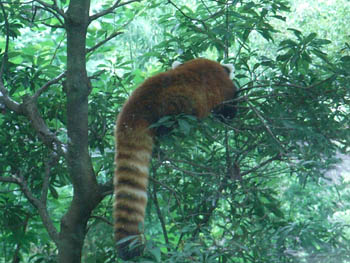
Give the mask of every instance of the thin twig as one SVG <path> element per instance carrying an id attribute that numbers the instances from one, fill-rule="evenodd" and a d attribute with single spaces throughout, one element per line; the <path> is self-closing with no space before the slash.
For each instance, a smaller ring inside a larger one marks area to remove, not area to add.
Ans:
<path id="1" fill-rule="evenodd" d="M 49 9 L 51 9 L 55 11 L 64 18 L 66 18 L 66 15 L 63 10 L 61 10 L 58 6 L 56 1 L 53 1 L 54 4 L 49 4 L 41 0 L 33 0 L 36 2 Z"/>
<path id="2" fill-rule="evenodd" d="M 86 50 L 86 53 L 89 53 L 93 51 L 101 46 L 110 40 L 117 36 L 121 34 L 123 34 L 123 32 L 115 32 L 113 33 L 109 36 L 100 42 L 98 43 L 94 46 Z"/>
<path id="3" fill-rule="evenodd" d="M 16 177 L 0 176 L 0 182 L 11 183 L 19 184 L 18 183 L 18 179 Z"/>
<path id="4" fill-rule="evenodd" d="M 101 216 L 91 216 L 90 219 L 92 219 L 92 218 L 100 220 L 104 222 L 110 226 L 113 226 L 113 223 L 107 219 Z"/>
<path id="5" fill-rule="evenodd" d="M 165 184 L 159 181 L 152 177 L 149 177 L 150 181 L 154 182 L 153 183 L 161 185 L 163 187 L 172 193 L 172 194 L 175 198 L 179 208 L 181 203 L 177 193 L 176 192 L 176 191 Z"/>
<path id="6" fill-rule="evenodd" d="M 46 206 L 47 202 L 48 191 L 50 183 L 51 168 L 57 166 L 59 160 L 59 156 L 56 153 L 52 152 L 50 158 L 50 159 L 45 162 L 45 170 L 42 188 L 40 201 Z"/>
<path id="7" fill-rule="evenodd" d="M 64 28 L 64 22 L 59 15 L 59 13 L 54 9 L 44 6 L 36 6 L 36 8 L 40 8 L 50 13 L 59 21 L 60 25 L 54 25 L 44 24 L 47 26 L 57 28 Z M 34 20 L 34 17 L 33 18 Z"/>
<path id="8" fill-rule="evenodd" d="M 121 3 L 120 4 L 121 0 L 117 0 L 111 7 L 107 9 L 93 15 L 89 17 L 89 22 L 92 22 L 94 20 L 98 19 L 98 18 L 110 13 L 111 13 L 116 9 L 122 6 L 130 4 L 134 2 L 140 2 L 143 0 L 132 0 Z"/>
<path id="9" fill-rule="evenodd" d="M 5 23 L 6 35 L 5 52 L 4 50 L 3 58 L 1 63 L 0 74 L 0 82 L 2 85 L 3 86 L 2 78 L 4 70 L 4 66 L 6 62 L 7 63 L 8 56 L 9 42 L 9 25 L 7 15 L 4 8 L 3 3 L 0 3 L 0 5 L 3 15 Z M 1 92 L 3 92 L 2 89 Z"/>
<path id="10" fill-rule="evenodd" d="M 9 42 L 9 25 L 7 15 L 4 8 L 2 1 L 0 4 L 1 11 L 2 11 L 5 23 L 6 35 L 5 49 L 4 51 L 0 69 L 0 102 L 5 105 L 5 106 L 11 110 L 18 111 L 20 111 L 20 104 L 8 97 L 8 92 L 4 85 L 3 78 L 4 71 L 4 67 L 7 62 L 8 58 Z"/>
<path id="11" fill-rule="evenodd" d="M 121 1 L 122 0 L 117 0 L 111 7 L 107 9 L 93 15 L 89 17 L 89 20 L 90 22 L 99 18 L 100 17 L 101 17 L 105 15 L 113 12 L 118 6 Z"/>
<path id="12" fill-rule="evenodd" d="M 241 176 L 244 176 L 253 172 L 259 169 L 272 162 L 272 161 L 281 160 L 281 155 L 279 154 L 275 155 L 277 156 L 272 157 L 256 166 L 247 171 L 243 172 L 241 172 Z"/>
<path id="13" fill-rule="evenodd" d="M 274 87 L 288 87 L 302 89 L 311 89 L 321 85 L 326 82 L 331 80 L 337 77 L 337 74 L 332 74 L 331 76 L 325 79 L 315 83 L 309 86 L 303 86 L 291 83 L 287 83 L 277 82 L 273 83 L 256 85 L 244 88 L 241 88 L 241 89 L 237 91 L 237 93 L 241 93 L 241 92 L 257 88 Z M 248 86 L 253 83 L 249 82 L 242 87 L 247 86 Z"/>
<path id="14" fill-rule="evenodd" d="M 9 45 L 9 26 L 6 13 L 4 7 L 2 3 L 0 3 L 0 7 L 4 17 L 6 32 L 6 41 L 5 50 L 2 61 L 0 71 L 0 103 L 4 104 L 7 108 L 17 113 L 18 114 L 26 116 L 31 122 L 37 133 L 47 146 L 58 152 L 60 155 L 65 156 L 65 147 L 61 141 L 52 133 L 46 125 L 44 121 L 37 108 L 36 101 L 40 94 L 46 90 L 51 85 L 58 82 L 65 74 L 64 72 L 56 78 L 48 82 L 37 91 L 32 97 L 28 96 L 22 104 L 12 100 L 8 94 L 8 90 L 5 88 L 3 80 L 4 66 L 7 61 L 7 57 Z M 53 141 L 56 146 L 51 145 Z"/>
<path id="15" fill-rule="evenodd" d="M 61 79 L 65 77 L 66 73 L 67 72 L 63 72 L 55 78 L 51 80 L 46 83 L 40 88 L 36 91 L 36 92 L 32 97 L 32 99 L 36 101 L 40 95 L 44 92 L 52 85 L 58 83 Z"/>
<path id="16" fill-rule="evenodd" d="M 153 198 L 157 213 L 159 220 L 160 221 L 163 234 L 167 249 L 168 252 L 170 252 L 170 246 L 167 232 L 166 225 L 165 221 L 160 208 L 157 195 L 157 185 L 155 184 L 153 184 Z M 156 174 L 156 169 L 153 165 L 152 170 L 153 170 L 152 173 L 154 177 Z"/>
<path id="17" fill-rule="evenodd" d="M 11 177 L 5 177 L 1 176 L 0 181 L 14 183 L 20 186 L 22 192 L 30 203 L 36 208 L 48 233 L 49 235 L 57 246 L 59 241 L 57 229 L 55 227 L 49 215 L 46 205 L 33 195 L 27 184 L 27 183 L 22 175 L 18 172 L 18 174 Z"/>
<path id="18" fill-rule="evenodd" d="M 286 151 L 283 146 L 282 144 L 273 133 L 269 126 L 266 123 L 264 119 L 255 107 L 248 101 L 247 102 L 249 106 L 255 113 L 258 117 L 265 128 L 271 136 L 280 147 L 283 152 L 285 153 Z"/>
<path id="19" fill-rule="evenodd" d="M 170 0 L 168 0 L 168 4 L 169 3 L 177 9 L 182 15 L 184 17 L 192 21 L 201 22 L 199 23 L 204 24 L 202 20 L 195 18 L 189 16 L 180 9 L 182 8 L 180 8 L 174 3 Z M 205 27 L 206 29 L 206 26 Z"/>
<path id="20" fill-rule="evenodd" d="M 51 59 L 49 64 L 52 65 L 53 61 L 55 58 L 57 54 L 58 50 L 62 49 L 61 48 L 61 45 L 64 41 L 66 37 L 66 32 L 65 30 L 64 35 L 57 46 L 56 47 Z"/>

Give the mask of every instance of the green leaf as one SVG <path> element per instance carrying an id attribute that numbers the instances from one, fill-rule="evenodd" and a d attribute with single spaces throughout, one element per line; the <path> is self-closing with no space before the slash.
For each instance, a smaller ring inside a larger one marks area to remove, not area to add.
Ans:
<path id="1" fill-rule="evenodd" d="M 293 55 L 290 51 L 289 53 L 285 53 L 287 54 L 277 56 L 276 60 L 279 61 L 285 61 L 289 60 L 292 56 Z"/>
<path id="2" fill-rule="evenodd" d="M 248 78 L 248 76 L 243 74 L 238 74 L 234 76 L 237 80 L 238 79 Z"/>
<path id="3" fill-rule="evenodd" d="M 51 185 L 49 187 L 50 192 L 53 197 L 53 198 L 58 199 L 59 197 L 59 195 L 56 189 Z"/>
<path id="4" fill-rule="evenodd" d="M 287 28 L 287 30 L 292 31 L 296 37 L 300 40 L 301 40 L 302 36 L 302 32 L 296 29 L 292 28 Z"/>
<path id="5" fill-rule="evenodd" d="M 180 119 L 178 120 L 179 128 L 185 135 L 188 135 L 190 131 L 191 127 L 191 126 L 187 121 L 183 119 Z"/>
<path id="6" fill-rule="evenodd" d="M 16 64 L 21 64 L 23 62 L 23 58 L 20 54 L 19 56 L 16 56 L 9 58 L 9 62 Z"/>
<path id="7" fill-rule="evenodd" d="M 161 251 L 158 247 L 154 247 L 156 248 L 153 248 L 147 251 L 151 252 L 149 253 L 152 254 L 156 261 L 157 262 L 161 262 Z"/>
<path id="8" fill-rule="evenodd" d="M 328 59 L 327 54 L 317 49 L 311 49 L 311 52 L 316 55 L 316 56 L 320 58 L 326 62 L 328 62 Z"/>
<path id="9" fill-rule="evenodd" d="M 342 57 L 341 57 L 340 61 L 341 59 L 341 61 L 346 63 L 350 63 L 350 56 L 344 56 Z"/>
<path id="10" fill-rule="evenodd" d="M 319 46 L 328 45 L 332 43 L 332 41 L 325 39 L 316 39 L 312 42 L 316 44 L 315 45 Z"/>
<path id="11" fill-rule="evenodd" d="M 286 17 L 278 15 L 275 15 L 271 17 L 284 21 L 286 21 Z"/>
<path id="12" fill-rule="evenodd" d="M 280 42 L 279 46 L 282 47 L 294 47 L 298 45 L 296 42 L 290 39 L 286 39 L 288 40 L 284 40 Z"/>
<path id="13" fill-rule="evenodd" d="M 316 38 L 317 34 L 315 33 L 310 33 L 303 41 L 304 44 L 308 44 L 309 43 L 314 39 Z"/>
<path id="14" fill-rule="evenodd" d="M 268 41 L 271 41 L 269 40 L 273 41 L 273 38 L 268 30 L 260 30 L 258 31 L 263 37 L 264 38 Z"/>

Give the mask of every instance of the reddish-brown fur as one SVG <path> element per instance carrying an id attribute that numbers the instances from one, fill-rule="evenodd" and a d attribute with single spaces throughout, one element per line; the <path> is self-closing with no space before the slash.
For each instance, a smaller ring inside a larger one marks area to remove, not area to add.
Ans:
<path id="1" fill-rule="evenodd" d="M 117 119 L 116 138 L 116 151 L 115 160 L 116 164 L 114 189 L 116 198 L 114 206 L 114 213 L 115 221 L 114 228 L 119 256 L 124 259 L 129 259 L 142 253 L 142 244 L 141 235 L 147 201 L 148 167 L 151 157 L 154 137 L 156 132 L 148 127 L 162 117 L 168 115 L 176 115 L 182 113 L 196 115 L 199 119 L 207 116 L 212 110 L 223 102 L 234 98 L 236 89 L 229 77 L 229 75 L 223 66 L 216 62 L 205 59 L 194 59 L 176 68 L 149 78 L 139 87 L 135 90 L 125 104 Z M 134 249 L 128 246 L 133 243 L 137 244 Z M 127 238 L 124 243 L 122 238 Z"/>

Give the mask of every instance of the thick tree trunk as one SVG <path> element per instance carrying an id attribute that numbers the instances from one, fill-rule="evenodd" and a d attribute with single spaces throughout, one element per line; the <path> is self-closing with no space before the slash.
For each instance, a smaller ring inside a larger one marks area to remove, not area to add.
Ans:
<path id="1" fill-rule="evenodd" d="M 81 262 L 81 254 L 88 220 L 92 211 L 102 199 L 93 169 L 88 150 L 88 96 L 90 91 L 90 87 L 86 69 L 86 34 L 89 21 L 89 14 L 90 0 L 75 0 L 70 3 L 65 19 L 67 34 L 67 126 L 69 142 L 68 143 L 68 171 L 73 184 L 74 192 L 73 199 L 70 208 L 61 221 L 61 228 L 59 236 L 59 263 L 76 263 Z"/>

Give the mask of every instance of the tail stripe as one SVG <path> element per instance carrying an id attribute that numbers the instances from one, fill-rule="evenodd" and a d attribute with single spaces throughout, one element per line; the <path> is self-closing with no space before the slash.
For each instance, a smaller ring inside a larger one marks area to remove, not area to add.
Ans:
<path id="1" fill-rule="evenodd" d="M 116 224 L 120 223 L 120 224 L 124 226 L 126 223 L 137 224 L 143 220 L 143 214 L 140 213 L 140 211 L 135 210 L 135 214 L 136 212 L 137 214 L 131 216 L 129 213 L 129 212 L 124 212 L 126 211 L 122 210 L 117 209 L 120 214 L 120 218 L 119 216 L 115 221 Z M 130 212 L 131 214 L 134 211 Z"/>
<path id="2" fill-rule="evenodd" d="M 129 143 L 130 144 L 125 143 L 118 145 L 117 143 L 117 153 L 118 155 L 122 153 L 121 152 L 128 154 L 128 153 L 132 155 L 136 153 L 140 154 L 145 153 L 147 156 L 152 151 L 152 147 L 151 147 L 148 145 L 133 144 Z M 121 150 L 122 148 L 122 151 Z"/>
<path id="3" fill-rule="evenodd" d="M 137 201 L 144 202 L 146 205 L 147 201 L 147 194 L 146 196 L 141 193 L 141 195 L 136 195 L 130 194 L 130 190 L 126 189 L 128 191 L 118 189 L 118 192 L 116 189 L 116 199 L 121 200 L 126 200 L 132 202 L 139 202 Z"/>
<path id="4" fill-rule="evenodd" d="M 136 170 L 136 172 L 138 172 L 143 175 L 147 177 L 148 175 L 148 160 L 146 165 L 146 162 L 141 162 L 137 160 L 129 159 L 130 160 L 124 159 L 118 159 L 117 162 L 117 164 L 119 168 L 116 168 L 119 170 L 125 168 L 123 167 Z"/>
<path id="5" fill-rule="evenodd" d="M 145 190 L 141 190 L 128 187 L 129 186 L 118 185 L 115 191 L 116 196 L 120 195 L 119 194 L 119 193 L 123 193 L 126 198 L 121 199 L 117 199 L 117 203 L 121 202 L 124 200 L 126 200 L 126 202 L 130 202 L 130 200 L 135 200 L 133 199 L 142 200 L 147 200 L 147 194 Z M 129 198 L 130 197 L 132 198 Z"/>
<path id="6" fill-rule="evenodd" d="M 116 220 L 116 222 L 118 222 L 118 218 L 122 218 L 129 221 L 127 222 L 137 221 L 135 222 L 140 222 L 140 218 L 142 220 L 144 215 L 144 211 L 138 207 L 131 207 L 127 205 L 123 204 L 117 204 L 115 209 L 119 214 L 119 216 Z"/>
<path id="7" fill-rule="evenodd" d="M 146 164 L 144 165 L 148 164 L 149 159 L 151 154 L 151 149 L 144 149 L 140 150 L 130 149 L 126 149 L 123 147 L 119 147 L 123 149 L 121 149 L 117 150 L 119 151 L 117 155 L 117 160 L 132 160 L 141 163 Z"/>
<path id="8" fill-rule="evenodd" d="M 117 168 L 118 178 L 124 175 L 131 177 L 138 176 L 136 177 L 147 178 L 148 176 L 148 169 L 147 171 L 143 171 L 146 167 L 138 165 L 128 164 L 120 164 L 119 162 L 119 167 Z"/>
<path id="9" fill-rule="evenodd" d="M 124 238 L 125 237 L 133 235 L 137 235 L 139 232 L 138 230 L 134 231 L 136 230 L 130 230 L 130 229 L 129 225 L 127 229 L 126 229 L 123 227 L 119 228 L 118 226 L 115 226 L 115 232 L 119 234 L 120 235 L 120 239 Z"/>
<path id="10" fill-rule="evenodd" d="M 124 186 L 128 186 L 131 188 L 139 190 L 142 190 L 146 192 L 147 190 L 146 182 L 146 178 L 131 178 L 127 176 L 122 176 L 124 177 L 119 177 L 117 182 L 118 182 L 119 185 Z M 144 180 L 139 180 L 142 179 Z"/>

